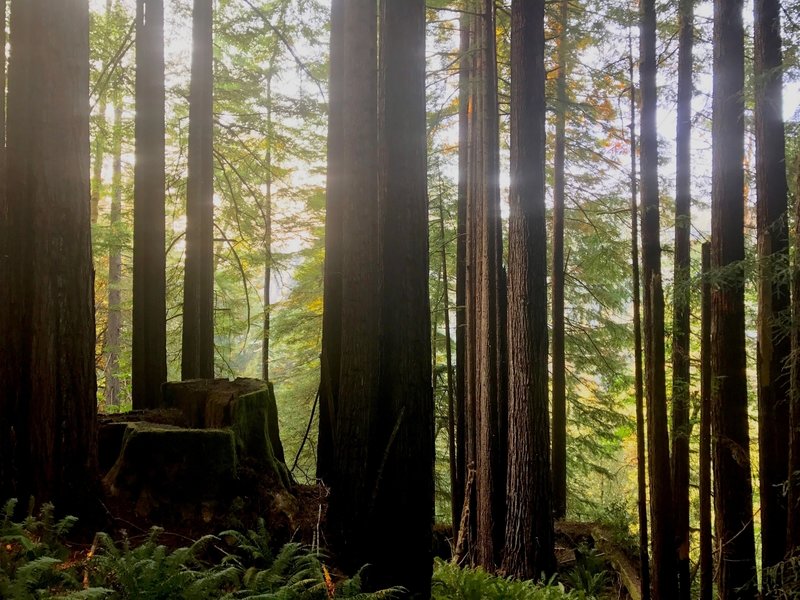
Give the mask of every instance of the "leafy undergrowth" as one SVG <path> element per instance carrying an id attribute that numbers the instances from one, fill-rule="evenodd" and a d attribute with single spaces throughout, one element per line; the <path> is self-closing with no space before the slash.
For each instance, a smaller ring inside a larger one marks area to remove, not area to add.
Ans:
<path id="1" fill-rule="evenodd" d="M 571 590 L 555 578 L 545 582 L 521 581 L 489 574 L 482 569 L 463 568 L 437 559 L 435 565 L 432 590 L 432 600 L 554 600 L 559 599 L 582 600 L 596 600 L 605 586 L 608 576 L 605 570 L 591 571 L 585 566 L 581 566 L 582 572 L 578 574 L 577 569 L 569 572 L 564 576 Z"/>
<path id="2" fill-rule="evenodd" d="M 18 600 L 58 598 L 63 599 L 165 600 L 172 599 L 199 600 L 215 598 L 225 599 L 326 600 L 333 598 L 369 600 L 400 597 L 402 589 L 391 589 L 373 593 L 362 593 L 360 577 L 335 582 L 319 556 L 299 544 L 287 544 L 273 554 L 265 525 L 261 520 L 256 532 L 225 531 L 216 536 L 205 536 L 188 546 L 171 549 L 158 542 L 163 530 L 154 527 L 145 538 L 136 543 L 126 537 L 117 542 L 105 533 L 97 533 L 91 548 L 73 551 L 64 542 L 65 536 L 77 521 L 72 517 L 55 520 L 52 505 L 45 505 L 37 516 L 30 515 L 19 523 L 13 520 L 17 502 L 12 500 L 5 505 L 0 523 L 0 597 Z"/>
<path id="3" fill-rule="evenodd" d="M 245 533 L 233 530 L 205 536 L 184 547 L 170 548 L 162 543 L 164 529 L 154 528 L 145 536 L 115 540 L 106 533 L 97 533 L 90 547 L 72 548 L 66 544 L 65 537 L 76 523 L 74 516 L 56 520 L 51 505 L 45 505 L 37 515 L 14 521 L 16 501 L 6 502 L 0 522 L 0 597 L 18 600 L 58 598 L 63 599 L 163 600 L 174 599 L 197 600 L 217 598 L 228 600 L 243 599 L 308 600 L 401 598 L 404 594 L 400 588 L 370 593 L 362 592 L 360 575 L 335 582 L 320 556 L 300 544 L 289 543 L 274 552 L 264 520 L 260 520 L 256 530 Z M 575 568 L 548 582 L 519 581 L 492 575 L 480 569 L 461 568 L 437 558 L 432 584 L 432 600 L 553 600 L 557 599 L 592 600 L 600 597 L 609 580 L 603 560 L 585 548 Z"/>

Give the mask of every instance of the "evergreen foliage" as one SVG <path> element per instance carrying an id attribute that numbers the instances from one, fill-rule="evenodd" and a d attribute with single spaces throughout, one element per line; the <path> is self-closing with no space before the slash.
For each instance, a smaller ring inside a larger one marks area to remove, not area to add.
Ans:
<path id="1" fill-rule="evenodd" d="M 576 585 L 569 589 L 562 583 L 558 582 L 555 576 L 548 581 L 537 582 L 533 581 L 521 581 L 490 574 L 481 568 L 465 568 L 437 559 L 435 564 L 432 589 L 432 600 L 554 600 L 564 598 L 575 600 L 596 600 L 597 586 L 592 591 L 582 587 L 584 579 L 594 582 L 594 577 L 608 577 L 604 571 L 581 577 L 569 576 Z"/>
<path id="2" fill-rule="evenodd" d="M 13 520 L 17 502 L 10 499 L 5 505 L 0 523 L 0 598 L 35 600 L 47 598 L 141 600 L 198 600 L 211 599 L 308 600 L 338 598 L 364 600 L 379 600 L 401 597 L 402 588 L 394 588 L 371 592 L 362 591 L 362 577 L 360 572 L 352 578 L 334 582 L 320 555 L 296 543 L 289 543 L 274 552 L 263 520 L 259 521 L 256 531 L 224 531 L 217 536 L 207 535 L 187 546 L 171 548 L 161 542 L 165 530 L 153 527 L 141 541 L 135 541 L 125 533 L 119 542 L 103 531 L 97 534 L 90 549 L 77 550 L 67 546 L 64 537 L 78 521 L 73 516 L 55 520 L 52 505 L 46 504 L 36 516 L 29 515 L 20 522 Z"/>

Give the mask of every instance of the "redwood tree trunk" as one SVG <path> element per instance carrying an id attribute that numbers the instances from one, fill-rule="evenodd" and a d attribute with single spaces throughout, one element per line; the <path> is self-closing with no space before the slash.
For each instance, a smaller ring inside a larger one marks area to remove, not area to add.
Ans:
<path id="1" fill-rule="evenodd" d="M 561 31 L 558 42 L 558 65 L 555 144 L 554 155 L 552 281 L 552 326 L 553 330 L 552 351 L 553 438 L 552 458 L 554 505 L 554 513 L 557 519 L 565 516 L 567 503 L 566 440 L 566 369 L 565 365 L 564 252 L 565 171 L 567 91 L 567 30 L 569 14 L 569 0 L 560 0 L 560 25 Z"/>
<path id="2" fill-rule="evenodd" d="M 476 516 L 477 522 L 476 555 L 478 564 L 491 571 L 498 564 L 503 543 L 505 515 L 505 441 L 502 437 L 505 398 L 501 396 L 502 334 L 498 332 L 502 323 L 500 289 L 502 265 L 502 240 L 500 234 L 499 148 L 494 0 L 482 0 L 476 30 L 476 68 L 474 80 L 476 85 L 476 162 L 475 279 L 477 295 L 475 323 L 476 327 Z"/>
<path id="3" fill-rule="evenodd" d="M 800 257 L 796 253 L 794 261 L 792 280 L 792 329 L 791 333 L 793 358 L 791 364 L 791 374 L 792 380 L 790 418 L 789 481 L 787 499 L 787 555 L 793 556 L 797 554 L 800 549 Z M 795 240 L 800 239 L 800 201 L 795 205 L 795 225 L 794 232 Z M 798 168 L 796 186 L 800 186 L 800 170 Z"/>
<path id="4" fill-rule="evenodd" d="M 320 405 L 316 471 L 317 478 L 331 486 L 334 470 L 334 428 L 338 395 L 341 345 L 342 291 L 342 220 L 344 196 L 343 134 L 344 66 L 344 18 L 345 0 L 332 0 L 331 11 L 329 96 L 327 159 L 324 284 L 320 395 Z"/>
<path id="5" fill-rule="evenodd" d="M 181 379 L 214 378 L 214 330 L 213 307 L 214 303 L 213 188 L 213 0 L 195 0 L 193 12 L 193 45 L 190 96 L 188 171 L 186 219 L 186 251 L 183 310 L 182 353 Z"/>
<path id="6" fill-rule="evenodd" d="M 96 414 L 95 335 L 90 217 L 89 68 L 89 14 L 87 2 L 70 0 L 54 3 L 43 0 L 14 1 L 11 12 L 11 46 L 13 50 L 9 66 L 7 184 L 9 202 L 3 218 L 4 239 L 0 289 L 0 408 L 1 422 L 0 487 L 5 495 L 25 499 L 32 494 L 39 502 L 52 501 L 63 511 L 86 511 L 86 501 L 93 496 L 96 471 Z"/>
<path id="7" fill-rule="evenodd" d="M 165 172 L 165 116 L 163 13 L 163 0 L 138 0 L 136 19 L 136 87 L 134 201 L 133 298 L 132 335 L 132 400 L 134 410 L 158 406 L 161 398 L 161 386 L 167 379 L 166 348 Z"/>
<path id="8" fill-rule="evenodd" d="M 673 523 L 672 492 L 666 406 L 664 330 L 664 301 L 661 283 L 661 257 L 658 176 L 658 147 L 656 121 L 657 92 L 656 85 L 656 23 L 655 0 L 642 0 L 640 7 L 640 54 L 641 116 L 641 149 L 642 261 L 644 285 L 645 343 L 645 366 L 646 372 L 648 444 L 653 565 L 653 593 L 656 600 L 670 600 L 677 597 L 675 562 L 676 553 Z"/>
<path id="9" fill-rule="evenodd" d="M 370 527 L 377 466 L 382 460 L 385 445 L 372 452 L 377 406 L 381 347 L 379 343 L 381 293 L 378 194 L 377 100 L 377 10 L 375 0 L 347 0 L 344 4 L 344 38 L 342 116 L 342 183 L 341 344 L 339 389 L 335 431 L 335 471 L 330 499 L 329 524 L 336 543 L 337 554 L 346 570 L 358 569 L 367 561 L 373 533 Z"/>
<path id="10" fill-rule="evenodd" d="M 712 268 L 718 271 L 724 269 L 724 278 L 712 293 L 712 429 L 715 440 L 713 451 L 716 528 L 719 549 L 719 595 L 722 600 L 753 598 L 757 597 L 748 420 L 745 341 L 744 274 L 742 263 L 744 259 L 744 179 L 743 168 L 744 150 L 744 37 L 741 0 L 714 0 L 714 43 L 712 205 Z"/>
<path id="11" fill-rule="evenodd" d="M 380 100 L 380 227 L 382 275 L 380 401 L 375 448 L 378 452 L 376 491 L 377 530 L 393 530 L 391 545 L 372 538 L 378 549 L 372 559 L 375 565 L 378 585 L 402 585 L 420 597 L 429 597 L 432 572 L 432 537 L 434 482 L 434 412 L 431 365 L 428 230 L 425 68 L 425 0 L 383 0 L 381 5 Z"/>
<path id="12" fill-rule="evenodd" d="M 789 372 L 784 369 L 791 354 L 791 339 L 783 331 L 782 320 L 790 311 L 790 285 L 782 273 L 789 267 L 789 252 L 784 127 L 782 109 L 782 63 L 780 25 L 780 6 L 778 0 L 756 0 L 754 4 L 755 60 L 755 110 L 757 206 L 759 277 L 758 357 L 759 409 L 759 460 L 762 551 L 762 569 L 770 568 L 783 560 L 786 547 L 787 509 L 784 489 L 789 471 L 789 432 L 791 380 Z"/>
<path id="13" fill-rule="evenodd" d="M 703 274 L 701 320 L 701 397 L 699 461 L 699 508 L 700 600 L 713 600 L 714 556 L 713 558 L 711 508 L 712 498 L 711 449 L 712 445 L 711 416 L 711 294 L 712 287 L 708 279 L 711 261 L 711 245 L 707 242 L 702 245 L 702 270 Z"/>
<path id="14" fill-rule="evenodd" d="M 674 301 L 672 347 L 672 445 L 671 468 L 673 491 L 673 507 L 675 522 L 675 537 L 677 541 L 677 566 L 679 599 L 689 600 L 691 596 L 691 585 L 689 551 L 690 536 L 689 525 L 689 448 L 690 426 L 689 414 L 690 382 L 690 244 L 691 222 L 691 134 L 693 83 L 693 0 L 681 0 L 679 7 L 679 48 L 676 159 L 675 242 L 673 297 Z"/>
<path id="15" fill-rule="evenodd" d="M 531 579 L 543 573 L 548 576 L 555 571 L 553 520 L 553 494 L 550 463 L 550 446 L 548 388 L 548 349 L 547 312 L 547 268 L 545 188 L 544 0 L 515 0 L 512 4 L 511 172 L 509 235 L 508 303 L 509 313 L 509 424 L 507 494 L 508 501 L 503 569 L 506 575 L 522 579 Z"/>

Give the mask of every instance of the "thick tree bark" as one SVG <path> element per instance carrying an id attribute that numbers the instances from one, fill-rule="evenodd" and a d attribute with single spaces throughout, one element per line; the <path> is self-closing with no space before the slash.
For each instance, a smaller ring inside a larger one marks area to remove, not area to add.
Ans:
<path id="1" fill-rule="evenodd" d="M 782 109 L 782 65 L 780 23 L 780 6 L 778 0 L 755 0 L 754 8 L 756 176 L 759 273 L 758 359 L 759 407 L 759 470 L 761 517 L 761 563 L 764 570 L 783 560 L 786 546 L 787 508 L 784 490 L 789 471 L 789 431 L 791 380 L 789 372 L 783 369 L 791 354 L 791 339 L 783 331 L 782 321 L 790 309 L 790 284 L 782 274 L 789 265 L 789 251 L 784 127 Z"/>
<path id="2" fill-rule="evenodd" d="M 690 429 L 689 414 L 690 380 L 690 244 L 691 222 L 691 135 L 693 84 L 693 0 L 681 0 L 679 7 L 679 48 L 676 153 L 675 240 L 673 299 L 674 297 L 672 348 L 672 448 L 671 465 L 675 535 L 677 546 L 678 599 L 689 600 L 691 596 L 691 581 L 689 551 L 690 535 L 689 524 L 689 443 Z"/>
<path id="3" fill-rule="evenodd" d="M 0 404 L 1 423 L 0 486 L 4 495 L 55 502 L 59 510 L 83 512 L 95 489 L 96 461 L 96 414 L 95 335 L 90 216 L 89 67 L 89 14 L 87 2 L 70 0 L 54 3 L 43 0 L 13 1 L 11 13 L 11 58 L 9 67 L 7 180 L 9 201 L 2 225 L 9 238 L 4 243 L 0 306 Z"/>
<path id="4" fill-rule="evenodd" d="M 327 145 L 327 168 L 325 246 L 322 347 L 321 358 L 320 404 L 316 476 L 330 486 L 334 470 L 334 428 L 338 399 L 341 344 L 342 294 L 342 223 L 344 195 L 343 132 L 344 68 L 344 45 L 345 41 L 344 20 L 345 0 L 332 0 L 331 11 L 329 105 Z"/>
<path id="5" fill-rule="evenodd" d="M 110 223 L 111 237 L 109 245 L 108 292 L 107 298 L 108 306 L 108 317 L 104 341 L 105 361 L 105 401 L 107 406 L 116 406 L 120 404 L 122 387 L 118 372 L 122 324 L 121 294 L 122 256 L 121 230 L 122 194 L 122 97 L 117 93 L 114 99 L 114 120 L 112 138 L 113 170 L 111 196 Z"/>
<path id="6" fill-rule="evenodd" d="M 653 593 L 656 600 L 668 600 L 677 597 L 676 574 L 676 552 L 673 523 L 669 444 L 667 427 L 664 336 L 664 301 L 661 283 L 661 260 L 658 176 L 658 147 L 656 121 L 657 92 L 656 87 L 656 23 L 655 0 L 641 0 L 640 10 L 641 151 L 642 259 L 644 286 L 645 345 L 645 360 L 647 399 L 648 446 L 653 565 Z"/>
<path id="7" fill-rule="evenodd" d="M 380 228 L 382 275 L 380 403 L 376 444 L 379 462 L 375 487 L 378 530 L 393 529 L 391 545 L 372 537 L 377 549 L 374 558 L 378 585 L 402 585 L 419 597 L 429 598 L 432 572 L 432 537 L 434 482 L 434 413 L 431 362 L 428 231 L 425 69 L 425 0 L 384 0 L 381 4 L 380 101 Z"/>
<path id="8" fill-rule="evenodd" d="M 558 64 L 555 143 L 554 154 L 552 281 L 552 326 L 553 330 L 552 351 L 552 409 L 553 413 L 552 460 L 554 498 L 554 513 L 557 519 L 565 516 L 567 503 L 566 442 L 566 368 L 565 364 L 564 251 L 565 171 L 567 89 L 567 31 L 569 15 L 569 0 L 560 0 L 560 32 L 557 55 Z"/>
<path id="9" fill-rule="evenodd" d="M 385 350 L 379 343 L 381 293 L 378 194 L 377 100 L 377 10 L 375 0 L 347 0 L 344 4 L 343 83 L 341 127 L 343 172 L 342 178 L 341 347 L 338 404 L 336 410 L 335 471 L 330 499 L 329 523 L 342 564 L 347 569 L 359 568 L 366 562 L 374 533 L 370 527 L 375 476 L 386 445 L 372 453 L 379 386 L 380 354 Z"/>
<path id="10" fill-rule="evenodd" d="M 644 411 L 644 379 L 642 359 L 642 338 L 639 251 L 639 241 L 638 224 L 639 214 L 637 198 L 638 194 L 636 120 L 636 93 L 634 77 L 634 64 L 632 36 L 629 36 L 630 121 L 630 158 L 631 162 L 630 181 L 631 200 L 630 204 L 631 216 L 631 255 L 633 298 L 635 390 L 637 445 L 637 501 L 639 532 L 639 546 L 641 594 L 643 600 L 649 600 L 651 592 L 650 585 L 650 569 L 648 531 L 646 465 L 647 458 L 645 442 L 646 430 Z"/>
<path id="11" fill-rule="evenodd" d="M 213 196 L 213 0 L 194 0 L 192 42 L 193 43 L 190 100 L 188 171 L 186 220 L 186 252 L 184 288 L 181 379 L 214 378 L 214 263 L 213 232 L 214 211 Z"/>
<path id="12" fill-rule="evenodd" d="M 744 37 L 741 0 L 714 0 L 714 42 L 712 204 L 712 266 L 720 275 L 721 280 L 712 293 L 712 417 L 716 527 L 719 549 L 719 595 L 722 600 L 757 597 L 748 420 L 745 342 L 744 289 L 744 220 L 743 175 L 744 143 Z"/>
<path id="13" fill-rule="evenodd" d="M 134 410 L 160 406 L 161 386 L 167 379 L 166 348 L 165 171 L 165 116 L 163 9 L 163 0 L 138 0 L 136 19 L 136 111 L 135 122 L 136 156 L 134 178 L 133 318 L 132 323 L 132 396 Z"/>
<path id="14" fill-rule="evenodd" d="M 502 323 L 500 289 L 502 265 L 502 240 L 500 235 L 499 152 L 494 1 L 482 0 L 476 20 L 475 109 L 475 203 L 475 339 L 476 487 L 476 513 L 477 527 L 475 548 L 477 563 L 488 570 L 494 570 L 499 561 L 504 536 L 505 508 L 505 441 L 502 436 L 505 398 L 501 397 L 502 336 L 498 331 Z"/>
<path id="15" fill-rule="evenodd" d="M 711 351 L 711 284 L 708 279 L 711 261 L 711 245 L 707 242 L 702 245 L 702 271 L 703 275 L 702 288 L 701 329 L 701 397 L 699 461 L 699 510 L 700 600 L 713 600 L 714 561 L 712 543 L 711 505 L 712 501 L 711 458 L 712 433 L 711 428 Z"/>
<path id="16" fill-rule="evenodd" d="M 795 254 L 792 276 L 792 327 L 791 331 L 792 349 L 791 374 L 792 381 L 790 415 L 790 438 L 787 505 L 787 555 L 794 556 L 800 551 L 800 255 Z M 795 244 L 800 238 L 800 202 L 796 202 L 795 207 L 795 226 L 794 230 Z M 796 186 L 800 186 L 800 170 L 798 168 Z M 800 156 L 797 163 L 800 164 Z"/>
<path id="17" fill-rule="evenodd" d="M 524 579 L 534 578 L 543 573 L 549 576 L 555 569 L 553 522 L 553 490 L 551 477 L 548 387 L 548 352 L 547 309 L 547 268 L 545 188 L 544 0 L 515 0 L 512 4 L 511 174 L 509 235 L 508 304 L 509 312 L 509 424 L 507 494 L 508 501 L 503 569 L 506 575 Z"/>

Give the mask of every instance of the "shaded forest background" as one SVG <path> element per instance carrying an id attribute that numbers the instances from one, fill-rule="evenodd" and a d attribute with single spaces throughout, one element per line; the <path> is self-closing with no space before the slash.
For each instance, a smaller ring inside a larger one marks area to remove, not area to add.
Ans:
<path id="1" fill-rule="evenodd" d="M 161 74 L 159 0 L 133 3 L 111 0 L 79 4 L 53 11 L 20 0 L 12 5 L 7 184 L 3 217 L 4 324 L 10 339 L 3 346 L 3 480 L 42 490 L 59 479 L 56 499 L 80 503 L 82 466 L 65 455 L 93 446 L 95 377 L 102 412 L 158 406 L 162 381 L 244 375 L 273 381 L 277 394 L 290 467 L 298 481 L 312 483 L 314 472 L 332 487 L 330 518 L 345 570 L 356 570 L 377 546 L 362 515 L 397 516 L 398 504 L 418 501 L 398 527 L 424 550 L 430 537 L 429 437 L 432 372 L 435 398 L 435 517 L 442 525 L 452 521 L 456 559 L 464 532 L 470 562 L 525 578 L 554 569 L 552 515 L 608 524 L 630 539 L 646 515 L 644 474 L 648 462 L 654 596 L 689 597 L 700 519 L 700 560 L 710 559 L 709 456 L 714 455 L 721 597 L 755 592 L 757 555 L 765 567 L 780 563 L 797 515 L 781 503 L 796 492 L 797 438 L 787 472 L 789 404 L 796 422 L 798 361 L 800 278 L 790 269 L 789 230 L 800 225 L 787 209 L 786 178 L 795 197 L 798 179 L 797 6 L 756 0 L 756 24 L 743 35 L 739 2 L 715 1 L 712 75 L 709 4 L 644 2 L 640 6 L 482 2 L 382 3 L 378 70 L 375 1 L 342 0 L 333 8 L 315 1 L 167 2 L 165 79 Z M 74 175 L 91 171 L 91 262 L 88 217 L 72 247 L 51 228 L 60 214 L 57 195 L 89 191 Z M 428 558 L 406 549 L 400 535 L 378 569 L 417 557 L 418 589 L 429 587 Z M 32 35 L 39 27 L 60 37 L 74 72 L 59 68 L 59 55 L 42 53 Z M 550 493 L 547 337 L 552 340 L 552 499 Z M 644 448 L 641 354 L 647 385 L 647 453 Z M 639 527 L 642 575 L 648 575 L 646 527 Z M 784 115 L 771 109 L 780 105 L 781 78 L 786 82 Z M 62 352 L 70 328 L 75 328 L 75 348 Z M 422 56 L 423 16 L 427 17 L 427 57 Z M 770 19 L 784 22 L 782 46 Z M 419 35 L 403 57 L 403 36 Z M 788 298 L 791 278 L 795 286 L 794 320 Z M 51 284 L 64 302 L 52 310 Z M 71 447 L 51 431 L 75 436 Z M 62 277 L 72 267 L 83 269 L 81 277 Z M 641 219 L 641 275 L 639 271 L 638 215 Z M 35 267 L 41 253 L 52 271 Z M 700 571 L 710 593 L 710 567 Z"/>
<path id="2" fill-rule="evenodd" d="M 214 319 L 215 375 L 261 377 L 266 367 L 275 387 L 287 455 L 298 457 L 294 476 L 313 480 L 316 435 L 305 438 L 308 422 L 314 419 L 319 372 L 324 246 L 324 191 L 329 5 L 317 0 L 258 2 L 219 0 L 214 16 Z M 555 4 L 547 6 L 548 191 L 552 189 L 557 65 L 556 39 L 567 35 L 565 274 L 568 514 L 578 519 L 611 518 L 635 524 L 636 459 L 631 306 L 629 152 L 630 62 L 636 63 L 638 9 L 614 4 L 587 5 L 573 2 L 567 32 L 562 31 Z M 131 404 L 131 310 L 134 71 L 132 2 L 117 0 L 91 3 L 92 213 L 96 278 L 98 403 L 102 411 L 126 410 Z M 447 353 L 455 338 L 458 75 L 458 2 L 428 2 L 428 113 L 430 232 L 430 287 L 437 426 L 437 521 L 450 520 Z M 167 350 L 169 380 L 180 376 L 188 111 L 191 3 L 178 0 L 166 6 L 167 132 L 166 176 Z M 699 295 L 700 247 L 710 231 L 710 3 L 696 5 L 692 156 L 692 278 L 692 361 L 690 389 L 692 423 L 699 417 Z M 664 286 L 667 310 L 666 353 L 670 356 L 674 204 L 674 120 L 678 19 L 677 5 L 668 3 L 658 7 L 659 131 Z M 752 76 L 750 72 L 747 102 L 747 317 L 750 399 L 755 409 L 756 248 Z M 790 4 L 784 7 L 784 77 L 787 82 L 787 161 L 792 191 L 797 180 L 798 114 L 792 111 L 797 70 L 798 19 Z M 510 39 L 509 7 L 499 4 L 497 13 L 501 122 L 501 161 L 507 165 Z M 753 464 L 757 455 L 756 419 L 752 416 Z M 269 302 L 265 297 L 265 276 L 270 283 Z"/>

